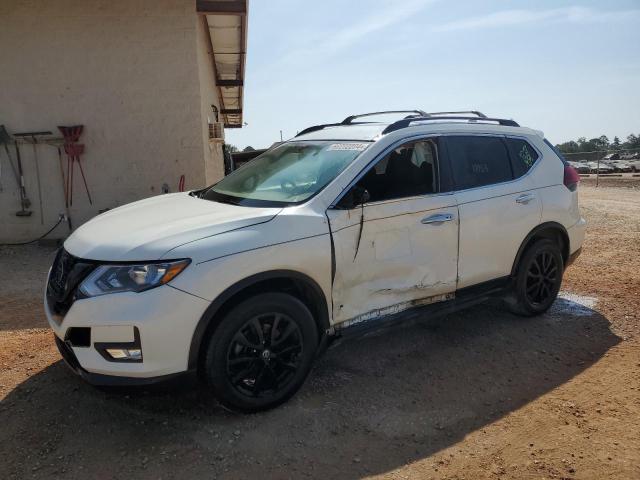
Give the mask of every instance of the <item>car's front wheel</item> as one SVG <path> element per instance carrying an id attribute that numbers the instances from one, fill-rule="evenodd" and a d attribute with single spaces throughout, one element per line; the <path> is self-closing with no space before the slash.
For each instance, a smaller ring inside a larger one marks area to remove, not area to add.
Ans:
<path id="1" fill-rule="evenodd" d="M 519 264 L 512 293 L 507 299 L 507 303 L 513 312 L 520 315 L 531 316 L 543 313 L 548 310 L 556 298 L 560 289 L 564 267 L 563 258 L 559 247 L 556 242 L 548 239 L 543 239 L 534 243 L 524 254 Z"/>
<path id="2" fill-rule="evenodd" d="M 290 295 L 282 293 L 264 293 L 247 299 L 229 311 L 215 330 L 208 346 L 205 361 L 205 376 L 219 401 L 226 407 L 236 411 L 253 412 L 272 408 L 286 401 L 301 387 L 313 363 L 318 343 L 317 327 L 310 311 L 301 301 Z"/>

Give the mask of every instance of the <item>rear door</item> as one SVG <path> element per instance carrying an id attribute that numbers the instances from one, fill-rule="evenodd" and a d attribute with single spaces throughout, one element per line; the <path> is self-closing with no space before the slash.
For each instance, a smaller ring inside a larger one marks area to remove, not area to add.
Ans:
<path id="1" fill-rule="evenodd" d="M 444 185 L 438 160 L 438 139 L 423 139 L 398 145 L 363 173 L 361 177 L 336 206 L 327 211 L 335 250 L 335 274 L 332 293 L 334 322 L 359 323 L 402 311 L 416 305 L 444 300 L 451 297 L 456 288 L 458 236 L 458 211 L 454 195 Z M 366 190 L 370 199 L 363 204 L 355 206 L 350 200 L 355 189 Z"/>
<path id="2" fill-rule="evenodd" d="M 540 154 L 523 139 L 510 139 L 503 136 L 479 135 L 453 135 L 444 137 L 451 167 L 460 218 L 459 256 L 458 265 L 458 289 L 509 275 L 519 247 L 529 232 L 541 222 L 541 203 L 533 181 L 527 173 L 535 164 Z"/>

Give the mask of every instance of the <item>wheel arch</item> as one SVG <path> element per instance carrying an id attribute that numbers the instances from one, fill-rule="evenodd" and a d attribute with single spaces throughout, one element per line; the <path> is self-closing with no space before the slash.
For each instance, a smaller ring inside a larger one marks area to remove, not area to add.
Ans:
<path id="1" fill-rule="evenodd" d="M 314 279 L 303 273 L 291 270 L 273 270 L 252 275 L 230 286 L 212 301 L 199 320 L 192 337 L 188 360 L 188 370 L 199 369 L 203 354 L 206 350 L 207 341 L 218 326 L 225 313 L 242 301 L 258 293 L 273 292 L 282 292 L 291 294 L 303 302 L 311 311 L 318 329 L 318 338 L 322 340 L 330 326 L 328 306 L 326 297 L 321 287 Z"/>
<path id="2" fill-rule="evenodd" d="M 516 275 L 519 264 L 522 257 L 529 247 L 536 241 L 540 239 L 547 238 L 555 240 L 559 242 L 565 267 L 569 259 L 570 242 L 568 233 L 566 229 L 562 224 L 555 222 L 545 222 L 532 229 L 522 242 L 512 265 L 511 274 L 512 277 Z"/>

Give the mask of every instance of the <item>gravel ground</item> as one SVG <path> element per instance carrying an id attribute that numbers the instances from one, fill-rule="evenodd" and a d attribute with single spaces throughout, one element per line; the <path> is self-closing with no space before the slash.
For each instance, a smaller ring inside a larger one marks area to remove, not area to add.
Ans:
<path id="1" fill-rule="evenodd" d="M 581 189 L 582 210 L 590 223 L 583 256 L 567 271 L 562 296 L 547 315 L 531 319 L 517 318 L 495 305 L 485 305 L 435 321 L 426 319 L 417 324 L 338 344 L 323 356 L 300 393 L 281 408 L 263 414 L 235 415 L 223 411 L 203 388 L 184 389 L 105 391 L 88 386 L 66 369 L 55 349 L 40 306 L 44 280 L 54 249 L 34 246 L 0 249 L 0 382 L 0 478 L 249 478 L 387 478 L 502 479 L 511 478 L 640 479 L 640 192 L 635 188 L 593 188 L 585 184 Z"/>

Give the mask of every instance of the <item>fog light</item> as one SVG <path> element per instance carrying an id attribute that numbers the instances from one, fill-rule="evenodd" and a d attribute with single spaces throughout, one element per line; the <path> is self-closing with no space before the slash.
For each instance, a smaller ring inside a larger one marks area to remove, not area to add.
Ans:
<path id="1" fill-rule="evenodd" d="M 113 359 L 118 360 L 131 360 L 136 361 L 142 359 L 142 354 L 141 349 L 125 349 L 111 348 L 107 348 L 106 351 Z"/>
<path id="2" fill-rule="evenodd" d="M 133 327 L 134 338 L 134 342 L 95 342 L 94 347 L 103 358 L 110 362 L 143 362 L 142 348 L 141 346 L 140 333 L 137 327 Z"/>

